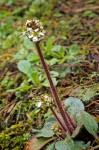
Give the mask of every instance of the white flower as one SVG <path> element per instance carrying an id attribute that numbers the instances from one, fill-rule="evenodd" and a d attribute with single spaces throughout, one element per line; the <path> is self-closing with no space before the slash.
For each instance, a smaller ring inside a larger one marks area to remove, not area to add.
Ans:
<path id="1" fill-rule="evenodd" d="M 34 30 L 34 32 L 38 32 L 39 30 L 39 28 L 38 28 Z"/>
<path id="2" fill-rule="evenodd" d="M 44 33 L 43 32 L 39 32 L 39 35 L 44 36 Z"/>
<path id="3" fill-rule="evenodd" d="M 41 26 L 40 25 L 40 29 L 43 29 L 45 27 Z"/>
<path id="4" fill-rule="evenodd" d="M 30 29 L 28 26 L 27 30 L 28 32 L 32 32 L 33 31 L 31 27 Z"/>
<path id="5" fill-rule="evenodd" d="M 31 24 L 31 20 L 27 20 L 26 23 L 26 27 L 30 22 Z"/>
<path id="6" fill-rule="evenodd" d="M 28 35 L 28 38 L 31 39 L 33 38 L 33 35 Z"/>
<path id="7" fill-rule="evenodd" d="M 28 38 L 34 42 L 37 42 L 43 39 L 44 39 L 45 33 L 45 32 L 43 28 L 42 23 L 38 20 L 27 20 L 23 30 L 22 33 L 22 34 L 27 36 Z"/>
<path id="8" fill-rule="evenodd" d="M 32 40 L 35 42 L 38 41 L 38 37 L 36 36 L 34 36 Z"/>
<path id="9" fill-rule="evenodd" d="M 38 108 L 41 107 L 42 103 L 41 101 L 37 103 L 37 106 Z"/>

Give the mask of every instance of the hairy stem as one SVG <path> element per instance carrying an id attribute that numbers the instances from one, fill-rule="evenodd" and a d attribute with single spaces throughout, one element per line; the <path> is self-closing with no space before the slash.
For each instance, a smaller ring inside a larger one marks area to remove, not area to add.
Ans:
<path id="1" fill-rule="evenodd" d="M 73 130 L 74 132 L 75 126 L 71 118 L 67 113 L 68 112 L 65 112 L 60 101 L 60 99 L 56 88 L 53 83 L 50 73 L 50 72 L 47 66 L 42 53 L 39 45 L 39 42 L 36 42 L 35 45 L 37 49 L 38 54 L 40 58 L 43 68 L 45 72 L 50 85 L 51 90 L 53 98 L 56 104 L 57 108 L 58 108 L 63 120 L 65 124 L 65 130 L 70 134 L 72 134 Z"/>

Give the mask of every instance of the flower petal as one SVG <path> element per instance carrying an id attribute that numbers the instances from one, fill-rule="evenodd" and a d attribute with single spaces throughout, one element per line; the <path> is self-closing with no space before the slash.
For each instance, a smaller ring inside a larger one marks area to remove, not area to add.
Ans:
<path id="1" fill-rule="evenodd" d="M 27 20 L 26 22 L 26 26 L 29 24 L 27 23 L 31 23 L 31 20 Z"/>
<path id="2" fill-rule="evenodd" d="M 34 43 L 35 42 L 39 41 L 38 37 L 36 36 L 34 36 L 33 39 Z"/>
<path id="3" fill-rule="evenodd" d="M 30 39 L 33 38 L 33 35 L 28 35 L 29 40 Z"/>

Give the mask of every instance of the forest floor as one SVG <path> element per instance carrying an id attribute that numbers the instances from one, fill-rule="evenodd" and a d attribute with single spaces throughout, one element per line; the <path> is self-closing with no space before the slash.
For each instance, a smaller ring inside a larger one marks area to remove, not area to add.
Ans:
<path id="1" fill-rule="evenodd" d="M 39 103 L 42 98 L 46 94 L 50 96 L 50 91 L 48 83 L 44 74 L 36 52 L 35 46 L 27 39 L 21 36 L 22 28 L 27 19 L 38 19 L 42 22 L 44 26 L 46 31 L 46 35 L 45 39 L 41 43 L 41 48 L 44 54 L 45 59 L 49 66 L 52 76 L 54 83 L 57 87 L 62 103 L 69 97 L 75 97 L 79 99 L 83 102 L 86 111 L 95 118 L 96 122 L 99 123 L 99 0 L 66 0 L 68 1 L 63 0 L 59 1 L 55 0 L 50 0 L 46 1 L 42 0 L 27 0 L 23 1 L 17 0 L 1 0 L 0 3 L 0 72 L 0 149 L 5 150 L 23 150 L 28 140 L 32 138 L 33 134 L 33 128 L 39 129 L 43 126 L 45 121 L 51 114 L 49 108 L 45 105 L 38 107 Z M 86 131 L 84 131 L 83 134 L 81 132 L 77 139 L 84 141 L 86 143 L 91 141 L 90 148 L 92 150 L 96 149 L 98 150 L 99 146 L 96 141 L 94 137 Z M 34 73 L 31 79 L 26 71 L 20 71 L 20 64 L 24 59 L 26 62 L 25 70 L 28 66 L 27 61 L 30 65 L 33 70 L 38 73 Z M 41 150 L 40 149 L 33 149 L 35 150 Z M 45 147 L 41 149 L 45 150 Z"/>

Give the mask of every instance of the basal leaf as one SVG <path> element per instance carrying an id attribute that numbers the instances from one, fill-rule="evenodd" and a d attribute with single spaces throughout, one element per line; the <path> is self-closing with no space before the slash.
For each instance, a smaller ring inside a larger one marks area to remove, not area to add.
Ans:
<path id="1" fill-rule="evenodd" d="M 82 110 L 84 110 L 84 105 L 80 99 L 72 97 L 70 97 L 66 99 L 65 102 L 64 102 L 68 109 L 68 111 L 70 114 L 74 114 L 80 112 Z"/>
<path id="2" fill-rule="evenodd" d="M 72 138 L 74 138 L 78 135 L 81 130 L 83 125 L 81 125 L 77 126 L 77 127 L 74 131 L 72 135 Z"/>
<path id="3" fill-rule="evenodd" d="M 60 141 L 56 143 L 55 146 L 56 150 L 71 150 L 68 146 L 68 144 L 67 146 L 65 141 Z"/>
<path id="4" fill-rule="evenodd" d="M 76 148 L 73 141 L 69 135 L 67 135 L 66 139 L 64 141 L 60 141 L 55 144 L 55 146 L 56 150 L 76 150 Z"/>
<path id="5" fill-rule="evenodd" d="M 22 72 L 26 74 L 28 74 L 29 68 L 31 67 L 31 63 L 30 65 L 29 61 L 25 60 L 22 60 L 18 62 L 18 69 Z"/>
<path id="6" fill-rule="evenodd" d="M 51 129 L 52 125 L 56 122 L 55 118 L 53 116 L 49 118 L 45 121 L 45 123 L 44 127 L 40 130 L 33 130 L 33 131 L 36 135 L 38 137 L 51 137 L 55 134 L 54 133 Z"/>
<path id="7" fill-rule="evenodd" d="M 74 142 L 70 136 L 68 134 L 65 140 L 66 142 L 66 143 L 70 149 L 71 150 L 76 150 L 76 148 L 74 144 Z"/>
<path id="8" fill-rule="evenodd" d="M 46 150 L 56 150 L 54 148 L 55 144 L 53 143 L 49 145 Z"/>
<path id="9" fill-rule="evenodd" d="M 90 147 L 90 143 L 89 141 L 86 145 L 83 141 L 76 141 L 74 142 L 77 150 L 85 150 Z"/>
<path id="10" fill-rule="evenodd" d="M 87 131 L 95 137 L 97 136 L 98 125 L 94 118 L 95 117 L 93 117 L 88 113 L 84 111 L 81 112 L 81 118 L 82 116 L 83 123 Z"/>

